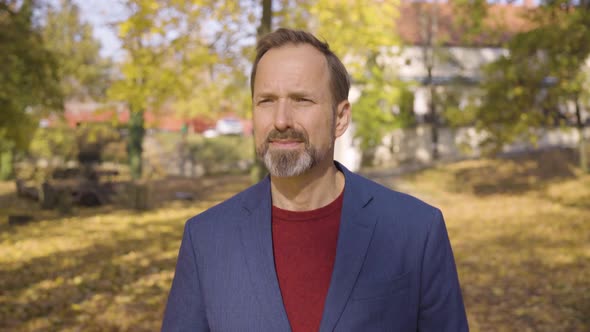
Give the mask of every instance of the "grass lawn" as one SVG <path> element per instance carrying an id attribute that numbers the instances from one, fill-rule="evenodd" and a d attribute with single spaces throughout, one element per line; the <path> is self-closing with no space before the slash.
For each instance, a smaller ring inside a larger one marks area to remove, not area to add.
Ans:
<path id="1" fill-rule="evenodd" d="M 188 182 L 180 179 L 153 184 L 153 200 L 159 202 L 156 209 L 142 213 L 110 206 L 94 209 L 81 209 L 74 212 L 75 216 L 65 217 L 46 211 L 40 211 L 36 204 L 15 198 L 13 183 L 0 183 L 0 304 L 0 331 L 159 331 L 166 297 L 170 287 L 184 223 L 188 218 L 247 186 L 248 176 L 232 176 L 224 179 L 211 179 Z M 40 216 L 37 221 L 21 226 L 7 226 L 6 215 L 17 212 L 22 212 Z M 192 202 L 169 200 L 176 190 L 196 193 L 196 200 Z"/>
<path id="2" fill-rule="evenodd" d="M 590 175 L 582 175 L 575 169 L 571 152 L 552 152 L 513 159 L 497 159 L 466 161 L 441 166 L 402 177 L 380 177 L 377 181 L 411 193 L 443 209 L 454 249 L 472 331 L 589 331 L 590 324 Z M 141 213 L 114 207 L 75 210 L 75 216 L 66 217 L 38 209 L 34 204 L 16 199 L 12 183 L 0 183 L 0 331 L 116 331 L 121 330 L 154 331 L 159 329 L 166 296 L 169 289 L 184 220 L 248 185 L 248 178 L 236 176 L 224 180 L 215 179 L 201 180 L 188 184 L 184 180 L 155 184 L 153 197 L 159 202 L 153 210 Z M 8 213 L 25 212 L 37 216 L 35 221 L 22 226 L 7 226 L 6 219 Z M 192 202 L 167 200 L 174 191 L 192 191 L 198 198 Z"/>
<path id="3" fill-rule="evenodd" d="M 401 179 L 384 179 L 387 184 L 416 194 L 428 202 L 441 208 L 444 213 L 455 255 L 471 329 L 477 331 L 590 331 L 590 175 L 581 175 L 575 167 L 574 153 L 566 151 L 550 151 L 544 153 L 509 159 L 463 161 L 412 174 Z"/>

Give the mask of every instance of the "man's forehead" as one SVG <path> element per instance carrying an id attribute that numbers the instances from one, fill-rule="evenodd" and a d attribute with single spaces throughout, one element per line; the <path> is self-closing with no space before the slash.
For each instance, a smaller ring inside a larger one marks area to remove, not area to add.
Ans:
<path id="1" fill-rule="evenodd" d="M 324 54 L 309 44 L 289 44 L 269 50 L 261 59 L 258 65 L 253 87 L 253 96 L 259 98 L 264 95 L 274 95 L 287 93 L 292 95 L 296 92 L 302 96 L 314 96 L 330 94 L 330 74 Z"/>
<path id="2" fill-rule="evenodd" d="M 268 50 L 262 57 L 258 65 L 260 67 L 269 62 L 279 62 L 297 61 L 303 64 L 317 64 L 323 66 L 327 69 L 327 62 L 324 54 L 311 45 L 306 43 L 295 44 L 293 43 L 288 43 L 288 44 Z"/>

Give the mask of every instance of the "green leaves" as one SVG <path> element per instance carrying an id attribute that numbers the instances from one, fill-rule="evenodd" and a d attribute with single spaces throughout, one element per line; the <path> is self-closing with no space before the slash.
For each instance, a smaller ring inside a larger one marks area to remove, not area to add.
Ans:
<path id="1" fill-rule="evenodd" d="M 359 100 L 353 104 L 353 120 L 356 125 L 355 136 L 359 138 L 363 149 L 376 146 L 381 143 L 382 137 L 393 128 L 401 126 L 406 120 L 392 112 L 393 108 L 399 101 L 403 86 L 395 76 L 394 71 L 383 63 L 382 59 L 392 55 L 391 49 L 399 43 L 395 25 L 395 19 L 397 15 L 397 1 L 364 1 L 352 0 L 348 1 L 320 0 L 313 2 L 307 2 L 301 6 L 307 9 L 307 14 L 300 15 L 308 18 L 306 22 L 302 27 L 307 29 L 329 42 L 331 48 L 342 60 L 347 68 L 352 79 L 352 83 L 362 90 Z"/>
<path id="2" fill-rule="evenodd" d="M 130 13 L 129 17 L 118 25 L 119 36 L 123 43 L 122 47 L 128 54 L 121 67 L 122 79 L 114 83 L 109 92 L 110 98 L 127 102 L 135 110 L 156 109 L 167 101 L 182 102 L 192 97 L 195 87 L 202 86 L 203 77 L 206 77 L 210 67 L 217 63 L 219 59 L 211 50 L 204 35 L 205 30 L 202 25 L 206 19 L 206 13 L 212 4 L 204 1 L 180 1 L 130 0 L 125 3 Z"/>
<path id="3" fill-rule="evenodd" d="M 60 80 L 58 65 L 55 54 L 47 49 L 38 27 L 33 21 L 34 1 L 25 1 L 19 6 L 11 2 L 1 1 L 0 6 L 0 62 L 5 69 L 0 75 L 0 141 L 11 142 L 16 150 L 24 150 L 28 145 L 30 136 L 36 127 L 38 119 L 51 110 L 60 109 L 62 104 L 62 96 L 59 84 Z"/>
<path id="4" fill-rule="evenodd" d="M 61 79 L 60 85 L 66 98 L 79 100 L 104 98 L 109 80 L 108 73 L 111 66 L 110 62 L 99 55 L 100 43 L 94 38 L 92 26 L 81 20 L 79 7 L 71 0 L 63 0 L 58 7 L 48 7 L 44 20 L 42 34 L 48 48 L 55 54 Z"/>
<path id="5" fill-rule="evenodd" d="M 523 137 L 532 140 L 536 137 L 536 128 L 564 123 L 581 125 L 571 110 L 571 104 L 582 102 L 587 94 L 588 69 L 584 64 L 590 53 L 590 12 L 581 8 L 574 8 L 574 4 L 550 3 L 541 6 L 527 16 L 532 29 L 518 34 L 508 42 L 509 55 L 502 57 L 485 68 L 485 80 L 483 86 L 485 97 L 478 111 L 478 126 L 490 134 L 490 143 L 495 148 Z"/>
<path id="6" fill-rule="evenodd" d="M 359 138 L 362 149 L 368 149 L 373 148 L 381 144 L 381 139 L 394 128 L 407 127 L 413 123 L 413 112 L 411 107 L 407 101 L 404 106 L 402 97 L 407 98 L 409 92 L 406 87 L 396 81 L 389 80 L 384 77 L 384 68 L 374 63 L 368 67 L 369 73 L 362 87 L 363 89 L 360 97 L 353 107 L 353 116 L 356 126 L 355 136 Z M 400 104 L 397 116 L 394 112 L 394 105 Z"/>

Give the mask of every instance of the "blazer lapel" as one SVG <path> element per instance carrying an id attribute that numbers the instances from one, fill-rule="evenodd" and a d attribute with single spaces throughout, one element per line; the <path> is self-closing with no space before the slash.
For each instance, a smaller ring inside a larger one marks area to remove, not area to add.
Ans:
<path id="1" fill-rule="evenodd" d="M 346 180 L 341 220 L 335 261 L 329 289 L 325 302 L 324 311 L 320 327 L 320 332 L 333 331 L 344 309 L 361 269 L 373 232 L 376 221 L 376 216 L 369 212 L 367 206 L 373 198 L 369 193 L 364 192 L 362 185 L 358 184 L 356 175 L 350 172 L 340 164 L 336 163 L 339 169 L 343 171 Z"/>
<path id="2" fill-rule="evenodd" d="M 244 221 L 240 223 L 242 243 L 244 248 L 244 254 L 254 292 L 259 302 L 259 307 L 254 309 L 260 311 L 263 317 L 268 317 L 269 330 L 276 331 L 290 331 L 290 326 L 283 303 L 275 268 L 272 243 L 271 212 L 271 204 L 270 181 L 268 177 L 254 188 L 253 194 L 247 197 L 244 202 L 244 208 L 246 216 Z"/>

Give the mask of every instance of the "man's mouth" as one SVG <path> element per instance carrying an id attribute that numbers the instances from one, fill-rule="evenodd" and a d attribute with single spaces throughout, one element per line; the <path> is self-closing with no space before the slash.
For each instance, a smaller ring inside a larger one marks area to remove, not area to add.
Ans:
<path id="1" fill-rule="evenodd" d="M 302 133 L 292 129 L 283 132 L 271 131 L 268 135 L 266 140 L 269 147 L 277 149 L 300 149 L 301 145 L 305 145 L 307 141 L 306 136 Z"/>
<path id="2" fill-rule="evenodd" d="M 270 140 L 270 145 L 275 147 L 286 148 L 293 148 L 297 147 L 301 144 L 303 143 L 303 142 L 299 140 L 287 139 L 273 139 L 275 140 Z"/>

